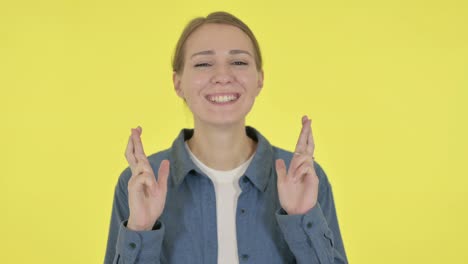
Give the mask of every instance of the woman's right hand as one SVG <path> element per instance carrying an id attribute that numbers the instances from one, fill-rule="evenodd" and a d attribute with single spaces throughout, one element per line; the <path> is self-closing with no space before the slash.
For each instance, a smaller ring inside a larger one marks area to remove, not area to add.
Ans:
<path id="1" fill-rule="evenodd" d="M 125 155 L 131 169 L 132 175 L 128 183 L 128 198 L 130 215 L 127 225 L 128 230 L 140 231 L 151 230 L 158 219 L 161 215 L 164 209 L 167 191 L 167 181 L 169 174 L 169 160 L 163 160 L 160 165 L 158 173 L 158 180 L 156 180 L 151 166 L 144 152 L 141 138 L 142 128 L 131 129 L 131 135 L 129 139 Z"/>

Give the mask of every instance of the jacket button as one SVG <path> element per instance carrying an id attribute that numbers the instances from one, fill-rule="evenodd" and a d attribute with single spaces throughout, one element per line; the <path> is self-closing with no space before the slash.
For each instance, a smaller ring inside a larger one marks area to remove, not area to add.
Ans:
<path id="1" fill-rule="evenodd" d="M 243 254 L 241 257 L 243 261 L 247 261 L 249 259 L 249 255 L 247 254 Z"/>
<path id="2" fill-rule="evenodd" d="M 129 245 L 131 249 L 135 249 L 136 248 L 136 244 L 132 242 L 130 243 L 129 244 Z"/>
<path id="3" fill-rule="evenodd" d="M 308 222 L 306 226 L 308 226 L 306 227 L 310 229 L 312 227 L 312 223 L 310 222 Z"/>
<path id="4" fill-rule="evenodd" d="M 240 210 L 242 215 L 243 214 L 245 213 L 245 209 L 242 209 Z"/>

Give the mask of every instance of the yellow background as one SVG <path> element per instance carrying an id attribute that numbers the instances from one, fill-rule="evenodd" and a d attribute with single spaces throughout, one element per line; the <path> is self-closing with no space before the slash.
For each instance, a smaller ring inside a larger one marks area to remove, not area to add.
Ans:
<path id="1" fill-rule="evenodd" d="M 123 153 L 131 127 L 140 125 L 144 128 L 143 139 L 148 154 L 168 148 L 181 128 L 192 126 L 191 115 L 172 89 L 170 61 L 175 44 L 183 27 L 192 17 L 218 10 L 229 11 L 244 20 L 257 35 L 265 58 L 265 86 L 248 120 L 248 124 L 255 126 L 274 144 L 292 150 L 299 134 L 301 114 L 307 114 L 312 118 L 317 160 L 324 168 L 332 182 L 344 241 L 350 263 L 468 263 L 467 135 L 468 43 L 468 2 L 463 0 L 433 1 L 240 1 L 51 1 L 5 1 L 0 2 L 0 163 L 0 262 L 5 263 L 102 263 L 106 244 L 114 186 L 120 173 L 126 165 Z"/>

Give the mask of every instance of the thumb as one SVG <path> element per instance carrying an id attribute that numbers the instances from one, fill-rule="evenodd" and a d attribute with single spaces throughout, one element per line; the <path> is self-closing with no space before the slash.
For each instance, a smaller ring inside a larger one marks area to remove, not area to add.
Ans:
<path id="1" fill-rule="evenodd" d="M 286 178 L 287 174 L 286 167 L 285 163 L 283 159 L 277 159 L 276 162 L 276 170 L 278 177 L 278 183 L 283 182 L 287 179 Z"/>
<path id="2" fill-rule="evenodd" d="M 162 190 L 165 191 L 167 190 L 167 184 L 169 173 L 169 167 L 170 163 L 169 160 L 163 160 L 160 165 L 158 172 L 158 186 L 159 184 L 162 189 Z"/>

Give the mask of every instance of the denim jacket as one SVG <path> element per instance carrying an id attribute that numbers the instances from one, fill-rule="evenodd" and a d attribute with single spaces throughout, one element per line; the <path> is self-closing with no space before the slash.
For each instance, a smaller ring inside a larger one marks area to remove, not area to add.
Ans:
<path id="1" fill-rule="evenodd" d="M 281 207 L 278 196 L 275 160 L 280 158 L 285 160 L 287 168 L 294 154 L 271 145 L 258 131 L 246 125 L 246 134 L 257 142 L 257 148 L 251 163 L 244 174 L 238 181 L 242 191 L 238 199 L 236 215 L 236 226 L 239 263 L 278 264 L 289 263 L 316 264 L 348 263 L 339 228 L 331 186 L 324 171 L 318 163 L 314 162 L 314 167 L 319 179 L 318 203 L 303 215 L 288 215 Z M 165 207 L 163 212 L 151 231 L 133 231 L 126 228 L 129 213 L 127 184 L 131 176 L 130 168 L 126 168 L 120 176 L 115 191 L 106 254 L 104 263 L 133 264 L 167 263 L 172 264 L 217 264 L 217 240 L 216 203 L 214 187 L 212 182 L 192 161 L 183 143 L 193 135 L 193 129 L 183 129 L 170 148 L 147 157 L 153 169 L 157 173 L 161 161 L 167 158 L 170 162 L 170 172 Z"/>

